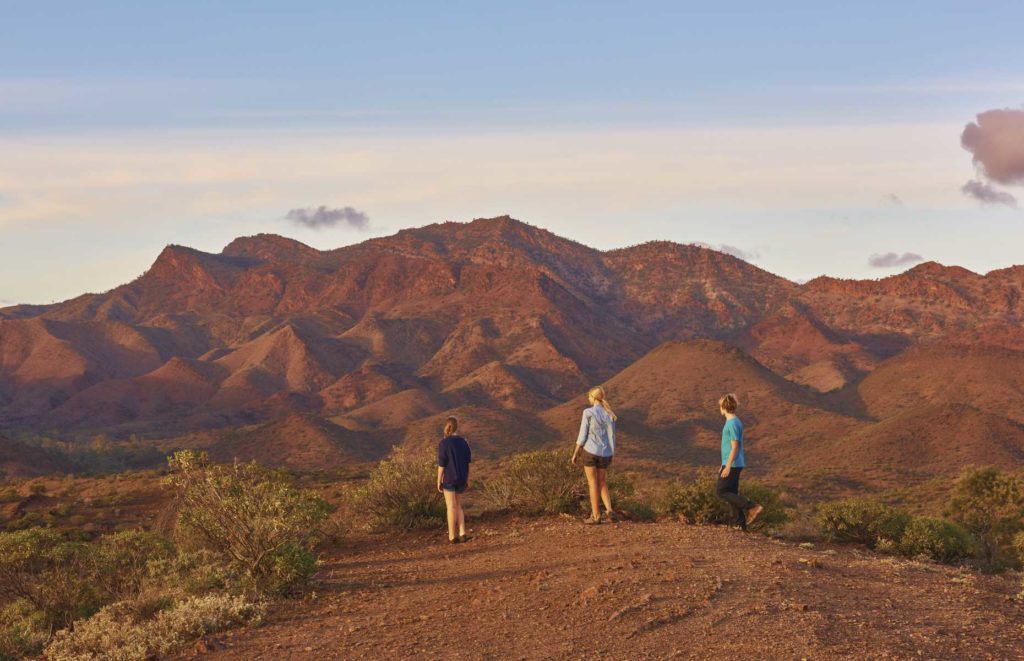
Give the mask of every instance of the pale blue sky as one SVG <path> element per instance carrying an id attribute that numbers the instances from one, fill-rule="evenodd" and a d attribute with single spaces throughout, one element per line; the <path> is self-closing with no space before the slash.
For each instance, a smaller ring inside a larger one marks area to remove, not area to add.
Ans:
<path id="1" fill-rule="evenodd" d="M 597 247 L 609 248 L 657 238 L 739 246 L 764 268 L 796 280 L 826 273 L 847 277 L 879 277 L 899 270 L 868 267 L 872 253 L 908 252 L 982 271 L 1024 261 L 1024 211 L 1004 206 L 980 206 L 958 190 L 975 172 L 958 133 L 978 112 L 1024 104 L 1024 48 L 1019 36 L 1024 4 L 1017 2 L 762 3 L 599 2 L 279 3 L 262 2 L 96 3 L 0 2 L 0 302 L 46 302 L 115 286 L 140 274 L 167 242 L 216 251 L 235 236 L 270 230 L 329 248 L 414 225 L 507 213 Z M 316 231 L 284 222 L 288 209 L 353 206 L 371 217 L 368 231 L 339 227 Z"/>

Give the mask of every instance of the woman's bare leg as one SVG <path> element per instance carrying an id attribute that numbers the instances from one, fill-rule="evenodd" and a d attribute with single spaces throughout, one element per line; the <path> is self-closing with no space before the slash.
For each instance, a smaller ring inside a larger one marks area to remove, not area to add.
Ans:
<path id="1" fill-rule="evenodd" d="M 459 495 L 444 489 L 444 494 L 446 505 L 447 514 L 448 534 L 449 540 L 454 540 L 457 535 L 457 521 L 459 504 L 457 499 Z"/>
<path id="2" fill-rule="evenodd" d="M 606 510 L 610 515 L 613 511 L 610 493 L 607 485 L 606 478 L 606 469 L 597 469 L 597 476 L 600 483 L 600 495 Z"/>
<path id="3" fill-rule="evenodd" d="M 465 536 L 466 532 L 465 521 L 465 514 L 463 508 L 461 494 L 456 494 L 455 499 L 458 508 L 457 523 L 458 533 L 460 537 Z"/>
<path id="4" fill-rule="evenodd" d="M 589 497 L 592 511 L 592 518 L 597 519 L 600 517 L 599 500 L 600 485 L 598 481 L 598 469 L 591 466 L 585 466 L 584 469 L 588 484 Z"/>

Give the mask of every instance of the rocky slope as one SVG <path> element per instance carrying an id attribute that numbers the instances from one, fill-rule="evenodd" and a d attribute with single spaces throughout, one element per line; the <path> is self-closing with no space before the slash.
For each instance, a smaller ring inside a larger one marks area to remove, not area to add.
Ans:
<path id="1" fill-rule="evenodd" d="M 571 436 L 586 387 L 602 382 L 624 415 L 621 427 L 627 453 L 690 463 L 707 460 L 717 430 L 714 400 L 725 389 L 739 392 L 765 466 L 802 460 L 807 445 L 849 448 L 864 443 L 884 446 L 894 438 L 884 423 L 925 405 L 943 413 L 963 406 L 985 414 L 960 427 L 957 445 L 984 446 L 978 434 L 1001 430 L 1010 456 L 1024 447 L 1017 366 L 1024 354 L 1024 266 L 981 274 L 930 263 L 879 281 L 814 280 L 801 287 L 724 253 L 661 241 L 603 253 L 509 217 L 426 226 L 326 252 L 272 234 L 238 238 L 217 255 L 169 245 L 145 274 L 122 287 L 48 306 L 17 306 L 0 310 L 0 428 L 84 439 L 101 432 L 122 439 L 134 433 L 166 439 L 203 430 L 253 428 L 280 420 L 325 420 L 312 435 L 330 457 L 379 457 L 395 443 L 428 445 L 445 413 L 460 413 L 483 451 L 496 455 Z M 259 442 L 234 448 L 248 457 L 306 465 L 308 453 L 286 451 L 290 434 L 261 455 Z M 956 448 L 923 418 L 913 418 L 939 452 Z"/>

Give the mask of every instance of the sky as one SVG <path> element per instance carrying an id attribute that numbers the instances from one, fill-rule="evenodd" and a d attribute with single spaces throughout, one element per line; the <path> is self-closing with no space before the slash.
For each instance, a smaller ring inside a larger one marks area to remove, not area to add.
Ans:
<path id="1" fill-rule="evenodd" d="M 217 252 L 234 237 L 272 231 L 326 249 L 431 223 L 507 214 L 597 248 L 608 249 L 659 239 L 718 246 L 779 275 L 801 281 L 823 274 L 852 278 L 886 277 L 927 259 L 982 272 L 1024 261 L 1024 149 L 1024 43 L 1019 38 L 1024 2 L 531 2 L 18 2 L 0 0 L 0 304 L 46 303 L 115 287 L 140 275 L 169 242 Z"/>

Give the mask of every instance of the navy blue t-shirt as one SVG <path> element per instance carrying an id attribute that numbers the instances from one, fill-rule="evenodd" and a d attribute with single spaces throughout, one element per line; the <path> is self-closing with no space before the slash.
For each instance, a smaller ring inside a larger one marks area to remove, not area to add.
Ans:
<path id="1" fill-rule="evenodd" d="M 444 438 L 439 444 L 437 464 L 444 469 L 442 486 L 446 488 L 459 489 L 465 487 L 468 481 L 471 452 L 468 442 L 460 436 L 455 435 Z"/>

